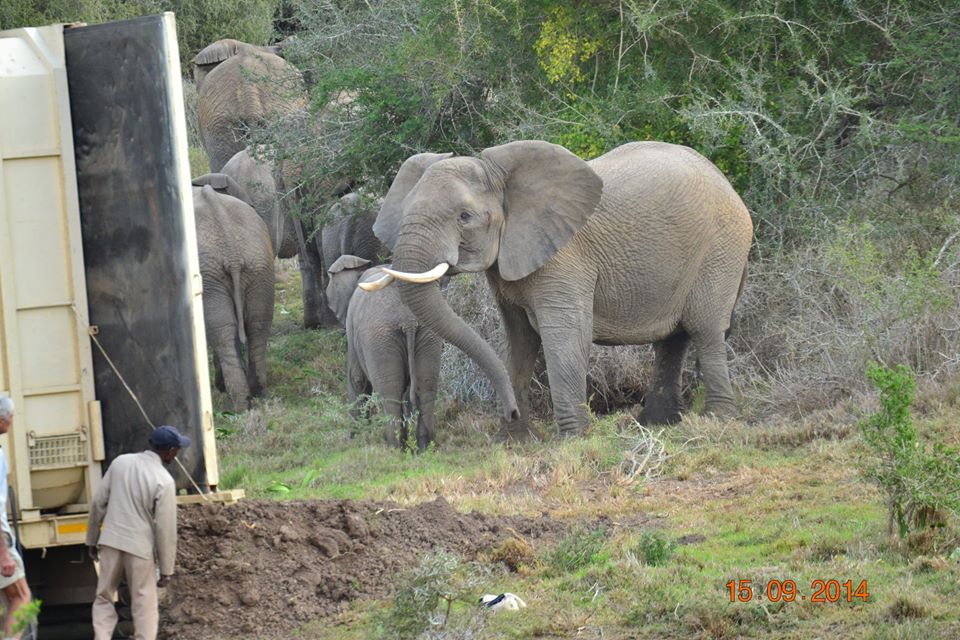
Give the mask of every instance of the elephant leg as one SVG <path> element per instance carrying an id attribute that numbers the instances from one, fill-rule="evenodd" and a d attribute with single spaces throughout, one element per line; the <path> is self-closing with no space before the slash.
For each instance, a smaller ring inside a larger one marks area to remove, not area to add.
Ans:
<path id="1" fill-rule="evenodd" d="M 436 400 L 443 341 L 440 337 L 421 327 L 418 333 L 415 360 L 417 387 L 413 392 L 414 397 L 412 403 L 419 411 L 417 427 L 417 446 L 419 451 L 424 451 L 435 440 L 436 430 Z"/>
<path id="2" fill-rule="evenodd" d="M 558 433 L 562 437 L 584 434 L 589 424 L 589 417 L 586 406 L 586 382 L 589 354 L 592 343 L 592 309 L 553 307 L 545 310 L 537 308 L 537 319 L 542 340 Z M 586 299 L 592 302 L 592 298 L 580 297 L 570 291 L 570 300 Z"/>
<path id="3" fill-rule="evenodd" d="M 722 417 L 736 416 L 737 411 L 730 379 L 723 330 L 693 334 L 693 342 L 697 352 L 703 378 L 705 393 L 705 401 L 704 410 L 705 414 L 712 414 Z"/>
<path id="4" fill-rule="evenodd" d="M 248 401 L 249 393 L 246 373 L 243 367 L 243 362 L 236 343 L 237 328 L 235 324 L 211 328 L 208 332 L 215 354 L 215 358 L 220 362 L 226 390 L 229 400 L 227 409 L 236 412 L 246 411 L 249 407 Z"/>
<path id="5" fill-rule="evenodd" d="M 644 425 L 676 423 L 680 418 L 681 404 L 681 375 L 690 338 L 686 331 L 681 329 L 669 337 L 654 344 L 654 367 L 651 385 L 646 395 L 644 405 L 639 421 Z"/>
<path id="6" fill-rule="evenodd" d="M 247 325 L 249 373 L 248 378 L 251 397 L 261 397 L 267 381 L 267 344 L 270 331 L 271 323 L 251 322 Z"/>
<path id="7" fill-rule="evenodd" d="M 273 278 L 272 260 L 265 266 L 257 285 L 249 287 L 244 298 L 248 357 L 249 361 L 248 372 L 248 379 L 251 395 L 256 398 L 262 395 L 267 382 L 267 345 L 272 326 L 272 318 L 274 309 L 275 289 Z"/>
<path id="8" fill-rule="evenodd" d="M 387 443 L 398 448 L 406 443 L 406 426 L 404 422 L 403 398 L 408 385 L 406 355 L 403 349 L 393 345 L 389 346 L 385 345 L 373 352 L 377 362 L 369 363 L 368 371 L 373 391 L 379 396 L 383 409 L 385 421 L 384 436 Z"/>
<path id="9" fill-rule="evenodd" d="M 357 419 L 361 418 L 361 411 L 358 405 L 360 396 L 372 394 L 372 389 L 370 383 L 363 369 L 355 349 L 349 347 L 347 357 L 347 395 L 349 407 L 349 411 L 352 418 Z"/>
<path id="10" fill-rule="evenodd" d="M 305 244 L 305 249 L 300 251 L 298 260 L 301 273 L 304 309 L 304 327 L 310 329 L 339 326 L 337 319 L 329 306 L 325 290 L 327 277 L 321 257 L 313 242 L 310 238 Z"/>
<path id="11" fill-rule="evenodd" d="M 512 383 L 520 414 L 520 418 L 511 422 L 501 421 L 501 437 L 511 440 L 523 441 L 529 437 L 530 431 L 531 393 L 531 382 L 535 373 L 535 368 L 541 345 L 541 336 L 532 328 L 526 313 L 521 307 L 501 301 L 500 306 L 503 315 L 507 346 L 506 366 Z"/>
<path id="12" fill-rule="evenodd" d="M 228 289 L 217 284 L 205 282 L 203 305 L 208 343 L 213 352 L 215 363 L 219 364 L 229 402 L 228 410 L 238 412 L 247 410 L 249 391 L 246 373 L 238 339 L 238 324 L 233 299 Z"/>
<path id="13" fill-rule="evenodd" d="M 226 388 L 223 375 L 222 367 L 215 353 L 213 359 L 215 387 L 219 392 L 226 392 Z"/>

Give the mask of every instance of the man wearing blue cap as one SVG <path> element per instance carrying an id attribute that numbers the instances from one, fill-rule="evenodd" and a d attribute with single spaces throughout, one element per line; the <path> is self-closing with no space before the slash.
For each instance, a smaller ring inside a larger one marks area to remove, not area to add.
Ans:
<path id="1" fill-rule="evenodd" d="M 114 604 L 116 590 L 124 576 L 130 588 L 136 640 L 156 640 L 159 620 L 157 587 L 165 587 L 173 573 L 176 553 L 176 496 L 174 480 L 163 465 L 173 461 L 181 448 L 189 447 L 190 441 L 171 426 L 160 426 L 153 431 L 149 440 L 150 448 L 140 453 L 124 454 L 114 459 L 107 470 L 91 506 L 86 541 L 91 557 L 101 563 L 92 616 L 96 640 L 110 640 L 118 620 Z M 161 576 L 157 581 L 157 567 Z"/>

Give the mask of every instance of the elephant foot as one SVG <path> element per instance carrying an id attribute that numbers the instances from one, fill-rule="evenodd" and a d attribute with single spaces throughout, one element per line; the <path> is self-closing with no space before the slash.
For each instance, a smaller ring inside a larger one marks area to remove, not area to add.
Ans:
<path id="1" fill-rule="evenodd" d="M 704 409 L 704 415 L 722 419 L 733 419 L 739 417 L 740 413 L 738 408 L 735 403 L 726 401 L 706 402 Z"/>
<path id="2" fill-rule="evenodd" d="M 674 424 L 680 421 L 681 417 L 681 412 L 676 408 L 667 408 L 663 406 L 651 405 L 653 406 L 645 406 L 640 412 L 637 421 L 641 424 L 645 426 L 657 425 L 661 424 L 665 425 Z"/>
<path id="3" fill-rule="evenodd" d="M 335 319 L 331 322 L 329 319 L 317 318 L 310 319 L 304 318 L 304 328 L 313 330 L 320 329 L 328 329 L 337 328 L 341 326 Z"/>
<path id="4" fill-rule="evenodd" d="M 402 448 L 406 445 L 407 435 L 407 431 L 406 427 L 395 423 L 389 423 L 384 429 L 384 439 L 388 446 L 395 448 Z"/>
<path id="5" fill-rule="evenodd" d="M 249 408 L 249 400 L 245 398 L 243 400 L 235 399 L 231 399 L 226 402 L 225 408 L 228 412 L 235 413 L 245 413 Z"/>
<path id="6" fill-rule="evenodd" d="M 312 305 L 309 308 L 305 307 L 304 312 L 304 327 L 307 329 L 334 328 L 341 326 L 338 320 L 332 310 L 324 304 L 321 308 L 317 308 Z"/>

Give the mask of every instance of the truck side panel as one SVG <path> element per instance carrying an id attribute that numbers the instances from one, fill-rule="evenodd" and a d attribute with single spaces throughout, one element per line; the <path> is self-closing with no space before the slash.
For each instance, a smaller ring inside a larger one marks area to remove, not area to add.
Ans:
<path id="1" fill-rule="evenodd" d="M 67 84 L 61 26 L 0 32 L 0 394 L 10 395 L 18 406 L 15 427 L 1 442 L 10 462 L 17 509 L 12 514 L 25 546 L 42 546 L 81 541 L 84 532 L 73 514 L 83 513 L 100 480 L 100 466 L 93 445 L 99 435 L 99 426 L 90 418 L 95 409 L 91 354 L 84 321 L 87 310 Z"/>
<path id="2" fill-rule="evenodd" d="M 172 13 L 115 23 L 69 29 L 64 34 L 76 157 L 90 322 L 98 327 L 98 339 L 113 365 L 98 351 L 94 352 L 96 394 L 100 401 L 107 463 L 119 454 L 143 449 L 151 428 L 143 413 L 155 424 L 173 424 L 197 444 L 180 453 L 180 460 L 203 491 L 216 482 L 216 456 L 212 450 L 213 434 L 195 233 L 178 60 Z M 193 485 L 175 465 L 170 465 L 179 487 L 192 490 Z M 124 380 L 136 396 L 144 412 L 125 389 Z"/>

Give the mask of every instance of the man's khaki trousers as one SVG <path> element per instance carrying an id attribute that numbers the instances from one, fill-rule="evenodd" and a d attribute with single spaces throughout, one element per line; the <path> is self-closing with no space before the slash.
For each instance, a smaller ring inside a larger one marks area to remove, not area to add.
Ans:
<path id="1" fill-rule="evenodd" d="M 121 580 L 125 576 L 131 595 L 131 604 L 135 633 L 134 640 L 156 640 L 159 622 L 156 565 L 152 558 L 148 560 L 107 546 L 99 546 L 100 569 L 95 600 L 92 609 L 92 617 L 96 640 L 110 640 L 118 621 L 118 617 L 114 604 L 114 598 Z"/>

